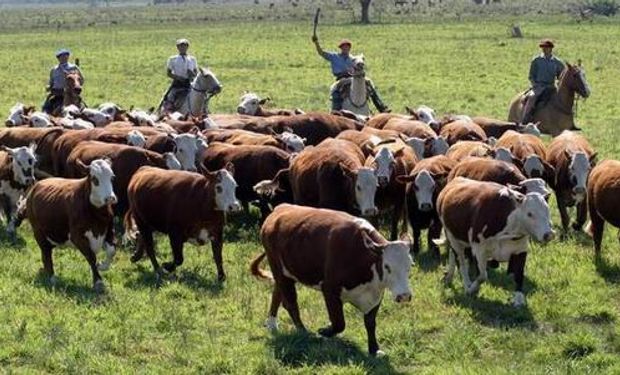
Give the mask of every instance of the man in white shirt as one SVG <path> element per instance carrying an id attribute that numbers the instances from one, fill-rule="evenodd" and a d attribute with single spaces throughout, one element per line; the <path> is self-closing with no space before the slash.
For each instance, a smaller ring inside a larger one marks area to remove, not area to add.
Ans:
<path id="1" fill-rule="evenodd" d="M 178 108 L 189 92 L 191 82 L 196 75 L 198 66 L 195 57 L 187 54 L 190 42 L 186 39 L 180 39 L 175 43 L 179 54 L 169 57 L 167 64 L 167 75 L 173 80 L 169 91 L 165 99 L 164 106 L 165 112 L 171 112 Z"/>

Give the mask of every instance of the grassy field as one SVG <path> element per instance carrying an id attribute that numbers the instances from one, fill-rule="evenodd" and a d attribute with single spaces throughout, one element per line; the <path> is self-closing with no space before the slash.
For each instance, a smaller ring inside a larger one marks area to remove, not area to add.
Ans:
<path id="1" fill-rule="evenodd" d="M 270 297 L 270 287 L 250 277 L 248 261 L 261 250 L 252 221 L 231 217 L 224 254 L 228 280 L 222 285 L 217 283 L 210 248 L 186 247 L 186 263 L 178 270 L 178 280 L 157 288 L 150 263 L 130 264 L 128 250 L 121 250 L 111 270 L 104 274 L 109 292 L 101 297 L 90 291 L 91 278 L 85 260 L 72 248 L 55 251 L 55 265 L 60 281 L 55 288 L 36 275 L 41 265 L 39 251 L 26 224 L 21 227 L 19 246 L 11 247 L 4 236 L 0 237 L 2 258 L 0 266 L 0 364 L 2 372 L 31 373 L 50 372 L 89 373 L 301 373 L 305 374 L 332 373 L 620 373 L 620 254 L 615 230 L 606 231 L 603 262 L 594 264 L 590 240 L 581 233 L 543 247 L 534 244 L 526 270 L 527 307 L 516 309 L 510 306 L 513 285 L 503 270 L 491 273 L 478 298 L 465 297 L 459 280 L 446 289 L 440 282 L 444 268 L 423 253 L 412 271 L 411 282 L 416 296 L 408 306 L 398 306 L 386 298 L 378 316 L 378 341 L 389 356 L 375 360 L 366 356 L 366 339 L 361 317 L 351 306 L 346 309 L 347 329 L 339 338 L 330 340 L 295 333 L 284 309 L 280 313 L 281 334 L 271 335 L 262 327 Z M 210 65 L 224 85 L 224 92 L 211 103 L 213 112 L 231 112 L 244 89 L 271 96 L 277 106 L 319 110 L 328 108 L 327 93 L 331 80 L 326 63 L 317 57 L 309 41 L 310 23 L 231 22 L 182 25 L 92 27 L 64 32 L 17 30 L 0 34 L 0 66 L 4 66 L 0 94 L 0 114 L 17 101 L 40 104 L 55 48 L 66 45 L 81 59 L 86 80 L 85 99 L 91 105 L 106 101 L 146 108 L 156 104 L 166 86 L 164 67 L 166 58 L 174 52 L 174 39 L 187 36 L 200 62 Z M 527 67 L 541 36 L 558 39 L 558 55 L 570 61 L 583 60 L 593 92 L 589 101 L 580 103 L 578 122 L 602 158 L 620 158 L 618 88 L 620 84 L 620 29 L 616 23 L 521 22 L 525 39 L 509 39 L 510 20 L 481 22 L 431 22 L 364 26 L 324 25 L 319 32 L 325 47 L 333 46 L 340 37 L 352 38 L 355 50 L 365 52 L 370 73 L 389 105 L 402 112 L 404 105 L 428 104 L 438 111 L 505 118 L 511 97 L 526 86 Z M 328 320 L 320 293 L 300 288 L 301 317 L 314 332 Z M 159 238 L 160 259 L 171 256 L 166 239 Z M 559 221 L 553 202 L 555 223 Z"/>

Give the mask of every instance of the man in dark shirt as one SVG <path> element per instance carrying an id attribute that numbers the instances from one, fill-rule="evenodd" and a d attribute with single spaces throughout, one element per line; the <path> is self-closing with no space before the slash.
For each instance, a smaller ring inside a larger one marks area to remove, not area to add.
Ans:
<path id="1" fill-rule="evenodd" d="M 532 120 L 533 112 L 536 104 L 540 97 L 546 90 L 555 88 L 555 82 L 560 76 L 564 68 L 563 62 L 553 55 L 554 42 L 549 39 L 545 39 L 540 42 L 539 46 L 542 50 L 541 54 L 533 58 L 530 65 L 529 78 L 533 95 L 527 99 L 523 112 L 522 123 L 527 123 Z"/>
<path id="2" fill-rule="evenodd" d="M 350 77 L 350 72 L 353 61 L 350 54 L 352 44 L 350 40 L 344 39 L 339 43 L 340 53 L 336 52 L 328 52 L 323 50 L 320 45 L 317 37 L 313 35 L 312 40 L 315 45 L 318 54 L 326 60 L 330 62 L 332 73 L 338 81 L 344 78 Z M 390 109 L 382 101 L 373 83 L 370 79 L 366 79 L 369 95 L 373 103 L 379 112 L 390 112 Z M 332 110 L 342 110 L 343 99 L 337 89 L 337 85 L 334 85 L 330 93 L 330 97 L 332 102 Z"/>

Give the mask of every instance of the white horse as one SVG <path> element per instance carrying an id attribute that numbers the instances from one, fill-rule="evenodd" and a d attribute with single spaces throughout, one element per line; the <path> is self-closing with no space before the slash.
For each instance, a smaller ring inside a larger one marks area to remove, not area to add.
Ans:
<path id="1" fill-rule="evenodd" d="M 200 116 L 208 114 L 208 102 L 211 97 L 217 94 L 221 91 L 222 87 L 218 79 L 210 69 L 202 67 L 198 69 L 198 73 L 191 83 L 189 92 L 178 106 L 177 111 L 185 115 Z"/>
<path id="2" fill-rule="evenodd" d="M 352 67 L 350 73 L 351 77 L 345 78 L 335 83 L 335 89 L 340 90 L 343 100 L 342 109 L 350 111 L 358 115 L 366 116 L 370 116 L 370 110 L 368 104 L 368 89 L 365 74 L 365 69 L 364 54 L 352 56 Z M 340 89 L 344 86 L 348 86 L 348 89 Z"/>

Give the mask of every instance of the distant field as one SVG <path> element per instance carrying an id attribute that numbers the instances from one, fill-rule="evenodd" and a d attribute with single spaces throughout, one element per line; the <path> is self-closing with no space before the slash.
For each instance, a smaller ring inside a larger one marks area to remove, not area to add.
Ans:
<path id="1" fill-rule="evenodd" d="M 229 277 L 224 285 L 217 284 L 210 249 L 186 246 L 186 263 L 178 270 L 178 279 L 157 289 L 150 263 L 130 264 L 128 250 L 121 250 L 112 269 L 103 275 L 109 289 L 105 297 L 91 293 L 88 266 L 74 248 L 55 251 L 55 263 L 60 282 L 54 289 L 37 276 L 41 257 L 27 225 L 20 227 L 21 244 L 13 249 L 1 235 L 0 292 L 0 369 L 22 373 L 57 372 L 84 373 L 257 373 L 261 374 L 438 373 L 558 373 L 620 373 L 620 253 L 615 230 L 606 231 L 603 264 L 594 265 L 590 240 L 583 234 L 543 247 L 534 244 L 526 269 L 527 308 L 515 309 L 510 306 L 513 285 L 503 270 L 493 272 L 477 298 L 465 297 L 459 280 L 446 289 L 440 282 L 444 269 L 423 252 L 412 272 L 411 282 L 416 296 L 410 305 L 400 307 L 386 297 L 378 317 L 378 339 L 388 358 L 372 360 L 365 355 L 366 339 L 361 317 L 353 308 L 346 308 L 347 329 L 338 339 L 324 340 L 315 335 L 296 335 L 285 311 L 280 311 L 281 333 L 272 337 L 262 326 L 270 298 L 270 286 L 252 279 L 248 271 L 249 260 L 260 251 L 254 219 L 231 218 L 224 251 L 225 267 Z M 85 99 L 90 106 L 105 101 L 145 108 L 156 105 L 167 84 L 164 71 L 165 59 L 174 52 L 174 39 L 187 36 L 200 63 L 210 65 L 225 87 L 223 92 L 211 102 L 213 112 L 232 112 L 243 89 L 270 96 L 278 107 L 299 107 L 309 111 L 328 109 L 327 94 L 331 79 L 326 63 L 316 56 L 310 41 L 310 23 L 305 22 L 230 22 L 94 27 L 59 32 L 24 29 L 0 33 L 1 114 L 17 101 L 40 104 L 55 48 L 68 46 L 81 61 L 86 78 Z M 354 40 L 354 50 L 365 53 L 370 73 L 388 103 L 399 112 L 407 105 L 429 104 L 438 111 L 505 118 L 511 97 L 526 86 L 527 67 L 541 37 L 556 38 L 559 56 L 572 62 L 582 58 L 594 94 L 579 106 L 578 122 L 602 158 L 620 158 L 619 140 L 620 30 L 616 21 L 577 24 L 572 21 L 537 21 L 520 21 L 526 37 L 521 40 L 509 39 L 510 21 L 429 22 L 364 26 L 335 24 L 321 26 L 320 34 L 324 47 L 332 47 L 341 36 Z M 317 292 L 300 288 L 302 319 L 313 332 L 328 321 L 323 301 Z M 159 238 L 160 259 L 171 256 L 166 238 Z M 553 202 L 554 222 L 559 221 Z"/>

